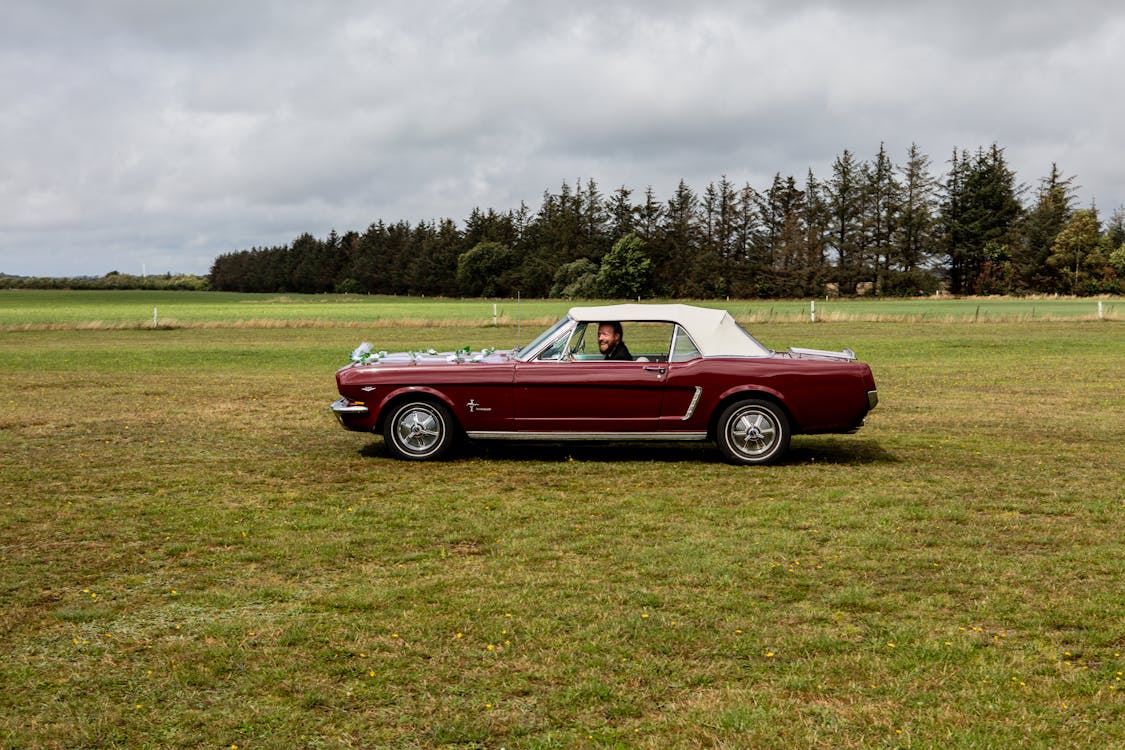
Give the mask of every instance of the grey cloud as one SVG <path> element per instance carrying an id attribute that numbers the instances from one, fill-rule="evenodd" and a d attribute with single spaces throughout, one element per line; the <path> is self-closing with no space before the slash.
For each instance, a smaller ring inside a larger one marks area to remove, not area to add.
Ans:
<path id="1" fill-rule="evenodd" d="M 592 178 L 607 192 L 621 185 L 667 198 L 681 177 L 698 190 L 723 175 L 763 187 L 776 172 L 802 179 L 811 167 L 821 179 L 844 148 L 869 159 L 883 142 L 896 160 L 916 141 L 939 171 L 953 149 L 1001 144 L 1022 181 L 1036 182 L 1057 162 L 1083 186 L 1080 198 L 1110 212 L 1125 199 L 1114 152 L 1123 109 L 1114 79 L 1125 63 L 1125 12 L 1083 0 L 1062 7 L 1010 2 L 780 2 L 572 2 L 563 8 L 536 3 L 231 2 L 158 3 L 119 0 L 108 2 L 13 2 L 0 33 L 0 158 L 0 271 L 25 274 L 102 273 L 113 268 L 205 272 L 214 255 L 236 249 L 287 242 L 301 232 L 359 229 L 376 220 L 464 219 L 474 207 L 536 207 L 544 190 Z"/>

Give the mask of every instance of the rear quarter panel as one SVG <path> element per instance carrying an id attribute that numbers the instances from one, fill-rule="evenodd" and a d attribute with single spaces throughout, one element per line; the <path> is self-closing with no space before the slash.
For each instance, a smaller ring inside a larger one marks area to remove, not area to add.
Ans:
<path id="1" fill-rule="evenodd" d="M 793 432 L 846 432 L 858 426 L 868 411 L 867 391 L 875 388 L 870 368 L 864 363 L 771 358 L 707 358 L 671 366 L 668 376 L 664 415 L 670 421 L 683 414 L 696 386 L 703 387 L 703 395 L 691 423 L 693 427 L 706 420 L 729 398 L 741 396 L 749 398 L 757 394 L 772 398 L 783 405 L 793 418 Z"/>

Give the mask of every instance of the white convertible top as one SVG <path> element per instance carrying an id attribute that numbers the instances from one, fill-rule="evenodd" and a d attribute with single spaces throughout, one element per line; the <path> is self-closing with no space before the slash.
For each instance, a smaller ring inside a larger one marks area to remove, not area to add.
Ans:
<path id="1" fill-rule="evenodd" d="M 648 304 L 631 303 L 615 305 L 570 308 L 568 315 L 579 322 L 633 321 L 638 322 L 669 322 L 681 325 L 688 333 L 703 356 L 741 356 L 762 357 L 771 355 L 771 351 L 757 341 L 740 326 L 726 310 L 680 304 Z"/>

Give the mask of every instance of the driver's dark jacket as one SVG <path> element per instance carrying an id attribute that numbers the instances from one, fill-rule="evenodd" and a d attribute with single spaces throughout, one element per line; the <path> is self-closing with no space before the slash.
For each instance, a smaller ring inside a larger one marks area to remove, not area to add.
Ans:
<path id="1" fill-rule="evenodd" d="M 609 360 L 631 360 L 633 359 L 629 351 L 624 342 L 620 342 L 604 355 L 604 359 Z"/>

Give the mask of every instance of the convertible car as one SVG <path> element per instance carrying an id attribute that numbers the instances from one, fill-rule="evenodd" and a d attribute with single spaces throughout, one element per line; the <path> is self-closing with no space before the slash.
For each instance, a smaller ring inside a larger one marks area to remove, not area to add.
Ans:
<path id="1" fill-rule="evenodd" d="M 387 354 L 364 344 L 352 353 L 352 362 L 335 373 L 340 397 L 331 408 L 345 429 L 382 434 L 389 453 L 406 460 L 441 459 L 462 436 L 477 440 L 603 440 L 714 441 L 726 459 L 735 464 L 764 464 L 776 461 L 787 451 L 792 434 L 851 433 L 860 428 L 878 399 L 872 371 L 848 349 L 837 352 L 807 349 L 769 350 L 745 331 L 726 311 L 678 304 L 626 304 L 575 308 L 531 342 L 511 351 L 414 352 Z"/>

